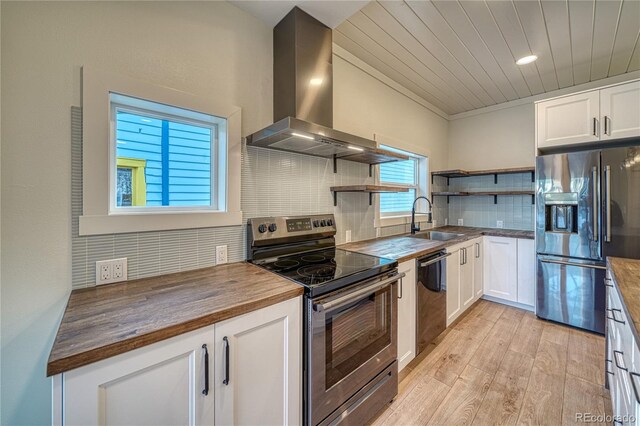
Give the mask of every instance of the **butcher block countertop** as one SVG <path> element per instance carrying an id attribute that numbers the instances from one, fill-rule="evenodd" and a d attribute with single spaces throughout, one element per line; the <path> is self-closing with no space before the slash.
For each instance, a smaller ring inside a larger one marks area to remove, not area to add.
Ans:
<path id="1" fill-rule="evenodd" d="M 431 240 L 412 237 L 406 234 L 344 244 L 338 247 L 342 249 L 382 257 L 390 258 L 402 262 L 430 254 L 471 239 L 485 235 L 529 239 L 534 239 L 534 231 L 500 229 L 457 226 L 444 226 L 425 230 L 426 231 L 438 231 L 464 234 L 463 236 L 446 241 Z"/>
<path id="2" fill-rule="evenodd" d="M 303 287 L 279 276 L 251 264 L 242 262 L 154 277 L 72 291 L 48 360 L 47 375 L 51 376 L 206 326 L 302 295 Z"/>
<path id="3" fill-rule="evenodd" d="M 615 288 L 617 288 L 628 317 L 637 342 L 640 346 L 638 331 L 640 331 L 640 260 L 614 257 L 607 257 L 607 266 L 613 280 Z"/>

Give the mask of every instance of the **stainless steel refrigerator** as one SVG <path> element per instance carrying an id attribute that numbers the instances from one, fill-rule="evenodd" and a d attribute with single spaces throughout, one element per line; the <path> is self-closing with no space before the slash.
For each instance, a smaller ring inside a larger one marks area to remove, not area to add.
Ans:
<path id="1" fill-rule="evenodd" d="M 607 256 L 640 258 L 640 145 L 628 147 L 579 152 L 544 155 L 537 158 L 536 228 L 537 272 L 536 315 L 542 318 L 604 334 L 605 320 L 605 261 Z"/>

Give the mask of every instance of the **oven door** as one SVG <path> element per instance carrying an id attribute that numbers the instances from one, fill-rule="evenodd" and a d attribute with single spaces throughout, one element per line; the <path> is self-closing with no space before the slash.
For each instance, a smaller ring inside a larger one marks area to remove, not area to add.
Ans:
<path id="1" fill-rule="evenodd" d="M 318 299 L 309 299 L 307 304 L 310 335 L 307 340 L 307 390 L 306 415 L 308 423 L 316 425 L 329 415 L 383 370 L 397 359 L 397 320 L 396 283 L 404 274 L 395 273 L 391 276 L 386 275 L 352 286 L 348 290 L 335 292 Z"/>

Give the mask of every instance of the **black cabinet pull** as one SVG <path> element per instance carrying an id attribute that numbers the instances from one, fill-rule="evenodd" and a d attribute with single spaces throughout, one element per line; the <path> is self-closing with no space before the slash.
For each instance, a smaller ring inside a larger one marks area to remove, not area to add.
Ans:
<path id="1" fill-rule="evenodd" d="M 209 391 L 209 356 L 207 346 L 206 344 L 203 344 L 202 347 L 205 351 L 204 356 L 204 368 L 205 386 L 204 390 L 202 392 L 203 395 L 208 395 Z"/>
<path id="2" fill-rule="evenodd" d="M 615 313 L 616 312 L 620 312 L 621 315 L 622 313 L 622 311 L 620 309 L 612 308 L 608 310 L 610 310 L 612 315 L 611 319 L 616 322 L 623 324 L 625 324 L 625 321 L 617 319 Z"/>
<path id="3" fill-rule="evenodd" d="M 229 362 L 230 346 L 229 341 L 226 335 L 223 339 L 225 347 L 225 377 L 223 381 L 224 386 L 229 384 L 229 368 L 230 360 Z"/>
<path id="4" fill-rule="evenodd" d="M 618 359 L 617 354 L 623 355 L 624 354 L 620 351 L 614 350 L 613 353 L 614 357 L 614 361 L 617 368 L 622 369 L 620 370 L 628 371 L 628 369 L 626 367 L 622 366 L 618 363 Z"/>
<path id="5" fill-rule="evenodd" d="M 634 378 L 635 377 L 640 377 L 640 375 L 636 373 L 632 372 L 629 373 L 630 377 L 630 381 L 631 381 L 634 392 L 635 397 L 637 402 L 640 403 L 640 397 L 637 388 Z"/>

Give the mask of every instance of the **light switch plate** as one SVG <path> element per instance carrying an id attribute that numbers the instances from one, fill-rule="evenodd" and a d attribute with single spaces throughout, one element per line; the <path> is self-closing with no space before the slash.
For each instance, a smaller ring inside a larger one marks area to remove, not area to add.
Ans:
<path id="1" fill-rule="evenodd" d="M 216 265 L 222 264 L 226 264 L 228 260 L 227 257 L 227 245 L 224 245 L 220 246 L 216 246 Z"/>
<path id="2" fill-rule="evenodd" d="M 497 220 L 497 228 L 503 228 L 504 226 L 504 224 L 502 220 Z"/>
<path id="3" fill-rule="evenodd" d="M 461 218 L 460 217 L 457 221 L 457 225 L 459 226 L 463 226 L 463 219 Z"/>

